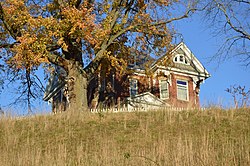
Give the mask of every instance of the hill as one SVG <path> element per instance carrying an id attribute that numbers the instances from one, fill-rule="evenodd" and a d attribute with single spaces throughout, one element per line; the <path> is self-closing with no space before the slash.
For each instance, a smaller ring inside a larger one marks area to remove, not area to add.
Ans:
<path id="1" fill-rule="evenodd" d="M 170 165 L 250 165 L 250 109 L 232 110 L 222 110 L 214 108 L 204 111 L 185 111 L 177 112 L 164 110 L 145 112 L 119 113 L 101 113 L 97 114 L 89 113 L 65 113 L 54 115 L 44 115 L 20 118 L 11 118 L 6 117 L 0 118 L 0 165 L 92 165 L 108 165 L 106 166 L 119 165 L 157 165 L 161 166 Z"/>

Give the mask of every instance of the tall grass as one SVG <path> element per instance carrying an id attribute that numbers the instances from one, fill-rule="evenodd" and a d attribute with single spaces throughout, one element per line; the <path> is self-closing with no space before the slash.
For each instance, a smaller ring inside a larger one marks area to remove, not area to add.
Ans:
<path id="1" fill-rule="evenodd" d="M 0 118 L 0 165 L 69 165 L 99 165 L 103 166 L 122 165 L 161 165 L 159 166 L 171 165 L 250 165 L 250 110 L 228 110 L 213 109 L 204 111 L 184 111 L 178 112 L 163 110 L 147 112 L 93 114 L 89 113 L 74 113 L 70 112 L 54 115 L 48 115 L 20 118 L 12 118 L 8 117 Z"/>

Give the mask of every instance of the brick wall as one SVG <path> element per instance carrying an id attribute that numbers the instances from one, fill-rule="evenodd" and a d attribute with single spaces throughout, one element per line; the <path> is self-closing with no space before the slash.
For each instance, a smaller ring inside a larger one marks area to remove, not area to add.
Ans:
<path id="1" fill-rule="evenodd" d="M 190 107 L 199 107 L 199 97 L 196 92 L 197 92 L 197 89 L 194 89 L 193 85 L 193 81 L 191 77 L 179 75 L 177 74 L 171 74 L 168 87 L 169 89 L 169 98 L 164 100 L 165 101 L 172 106 L 177 107 L 185 107 L 183 108 Z M 153 78 L 153 77 L 149 76 L 137 75 L 130 74 L 128 75 L 124 75 L 121 77 L 115 77 L 114 83 L 115 99 L 115 104 L 117 104 L 117 101 L 121 102 L 126 98 L 130 96 L 129 89 L 130 84 L 129 83 L 129 79 L 137 79 L 138 83 L 138 94 L 146 92 L 150 92 L 159 98 L 160 98 L 159 81 L 160 80 L 164 79 L 168 79 L 168 77 L 166 76 L 157 76 Z M 188 100 L 186 101 L 181 100 L 177 99 L 177 80 L 187 81 L 188 85 Z M 88 89 L 88 94 L 89 104 L 90 102 L 93 98 L 93 94 L 91 94 L 95 91 L 93 89 L 98 87 L 97 83 L 97 79 L 93 79 L 91 83 L 89 84 Z M 109 80 L 111 79 L 106 79 Z"/>

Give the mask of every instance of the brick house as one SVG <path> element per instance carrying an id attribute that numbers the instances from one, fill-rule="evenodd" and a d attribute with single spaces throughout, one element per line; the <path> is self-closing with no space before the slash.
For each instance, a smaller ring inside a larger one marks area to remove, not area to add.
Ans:
<path id="1" fill-rule="evenodd" d="M 146 69 L 142 64 L 146 62 L 139 60 L 140 64 L 133 62 L 135 63 L 129 65 L 126 73 L 118 77 L 115 73 L 103 74 L 93 74 L 88 81 L 88 99 L 89 107 L 93 109 L 97 108 L 116 107 L 126 107 L 130 109 L 137 108 L 155 108 L 172 106 L 173 107 L 200 107 L 199 103 L 199 98 L 200 86 L 210 75 L 206 69 L 192 53 L 186 45 L 182 41 L 172 49 L 169 54 L 155 60 L 151 58 L 146 60 L 151 62 Z M 63 83 L 58 84 L 53 87 L 49 86 L 47 88 L 47 93 L 45 93 L 44 100 L 52 100 L 53 109 L 56 109 L 63 104 L 63 108 L 67 105 L 65 99 L 62 94 L 63 92 Z M 88 75 L 88 69 L 92 67 L 90 65 L 85 68 Z M 49 89 L 53 89 L 53 92 Z M 50 85 L 53 81 L 52 79 Z"/>

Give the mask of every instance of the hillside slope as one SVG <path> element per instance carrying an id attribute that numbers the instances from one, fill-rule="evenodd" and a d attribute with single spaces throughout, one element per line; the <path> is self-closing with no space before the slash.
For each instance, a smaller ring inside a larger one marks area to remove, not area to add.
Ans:
<path id="1" fill-rule="evenodd" d="M 204 111 L 189 111 L 175 112 L 166 110 L 161 111 L 123 113 L 108 113 L 104 114 L 82 113 L 65 113 L 54 115 L 38 116 L 22 118 L 0 118 L 0 165 L 89 165 L 100 165 L 104 166 L 121 165 L 158 165 L 162 166 L 169 165 L 250 165 L 250 109 L 240 110 L 227 110 L 212 109 Z"/>

